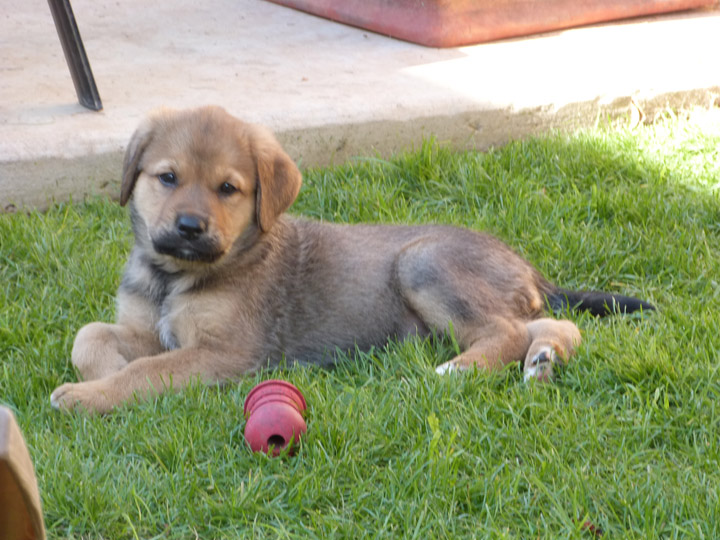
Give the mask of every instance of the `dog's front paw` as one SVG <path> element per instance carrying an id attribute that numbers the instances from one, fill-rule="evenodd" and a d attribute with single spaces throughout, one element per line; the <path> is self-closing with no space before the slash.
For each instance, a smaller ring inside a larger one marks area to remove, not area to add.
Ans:
<path id="1" fill-rule="evenodd" d="M 101 381 L 89 381 L 77 383 L 67 383 L 62 385 L 54 390 L 50 397 L 51 406 L 56 409 L 64 411 L 71 411 L 75 409 L 83 409 L 91 413 L 104 413 L 110 411 L 113 406 L 111 398 L 111 394 Z"/>
<path id="2" fill-rule="evenodd" d="M 557 361 L 557 355 L 553 348 L 549 346 L 544 346 L 537 351 L 529 355 L 525 363 L 524 370 L 524 381 L 527 382 L 533 379 L 543 382 L 548 382 L 552 379 L 554 366 Z"/>

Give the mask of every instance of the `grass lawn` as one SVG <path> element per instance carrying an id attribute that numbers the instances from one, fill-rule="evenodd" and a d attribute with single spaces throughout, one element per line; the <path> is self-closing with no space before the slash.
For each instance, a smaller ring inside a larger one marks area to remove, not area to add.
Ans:
<path id="1" fill-rule="evenodd" d="M 342 361 L 336 369 L 299 368 L 260 373 L 223 388 L 195 385 L 185 392 L 126 407 L 105 417 L 58 413 L 50 408 L 49 394 L 60 383 L 77 377 L 68 360 L 75 332 L 88 321 L 113 319 L 115 292 L 132 239 L 126 210 L 103 200 L 54 207 L 47 213 L 0 215 L 0 402 L 15 410 L 34 460 L 50 538 L 98 539 L 203 538 L 591 538 L 584 521 L 603 529 L 607 538 L 720 538 L 720 272 L 720 135 L 706 133 L 675 117 L 633 131 L 605 128 L 514 143 L 488 153 L 452 153 L 433 143 L 391 160 L 361 159 L 339 168 L 306 171 L 304 188 L 292 212 L 330 221 L 431 222 L 452 223 L 490 231 L 509 243 L 555 282 L 566 288 L 594 288 L 640 296 L 658 306 L 656 314 L 601 319 L 572 315 L 585 337 L 578 354 L 553 385 L 524 385 L 518 366 L 492 374 L 477 371 L 440 378 L 432 367 L 454 356 L 452 341 L 407 341 Z M 284 378 L 300 387 L 309 403 L 307 436 L 297 457 L 276 459 L 250 453 L 243 440 L 242 403 L 249 389 L 266 378 Z"/>

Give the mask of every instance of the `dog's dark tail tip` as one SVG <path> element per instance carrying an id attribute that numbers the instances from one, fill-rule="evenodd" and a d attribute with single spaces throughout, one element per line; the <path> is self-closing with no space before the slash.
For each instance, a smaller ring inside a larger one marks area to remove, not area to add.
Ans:
<path id="1" fill-rule="evenodd" d="M 595 316 L 605 316 L 615 314 L 631 313 L 638 311 L 655 311 L 655 306 L 643 300 L 637 298 L 616 294 L 597 291 L 572 291 L 561 289 L 557 289 L 548 296 L 548 303 L 551 310 L 556 311 L 564 311 L 568 309 L 575 311 L 586 311 Z"/>

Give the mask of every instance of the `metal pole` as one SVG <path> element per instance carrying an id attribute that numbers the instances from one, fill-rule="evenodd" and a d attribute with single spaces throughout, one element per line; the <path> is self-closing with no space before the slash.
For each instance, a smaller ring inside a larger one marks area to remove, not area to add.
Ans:
<path id="1" fill-rule="evenodd" d="M 56 28 L 74 84 L 79 103 L 85 107 L 95 111 L 100 111 L 103 107 L 94 79 L 92 72 L 82 41 L 69 0 L 48 0 Z"/>

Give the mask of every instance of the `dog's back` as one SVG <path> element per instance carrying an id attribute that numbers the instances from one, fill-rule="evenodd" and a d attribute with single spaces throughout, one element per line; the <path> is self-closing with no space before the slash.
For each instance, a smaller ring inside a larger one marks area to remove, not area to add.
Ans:
<path id="1" fill-rule="evenodd" d="M 542 297 L 550 286 L 530 265 L 495 238 L 475 231 L 449 226 L 342 225 L 316 222 L 286 216 L 277 223 L 271 234 L 282 253 L 282 264 L 274 260 L 269 267 L 275 292 L 266 309 L 265 321 L 276 350 L 268 350 L 268 356 L 276 360 L 283 355 L 289 360 L 304 362 L 330 362 L 335 349 L 347 350 L 357 347 L 362 350 L 385 344 L 389 338 L 403 338 L 412 334 L 428 335 L 432 328 L 413 308 L 407 296 L 408 290 L 436 287 L 451 281 L 462 282 L 466 274 L 482 276 L 483 284 L 477 291 L 456 291 L 446 307 L 459 317 L 474 315 L 462 312 L 470 309 L 481 317 L 484 312 L 506 312 L 513 317 L 534 318 L 542 311 Z M 414 258 L 410 270 L 412 277 L 407 277 L 406 250 L 417 250 L 418 246 L 430 246 L 445 256 L 442 266 L 426 265 Z M 477 299 L 471 308 L 462 299 L 466 294 Z"/>

